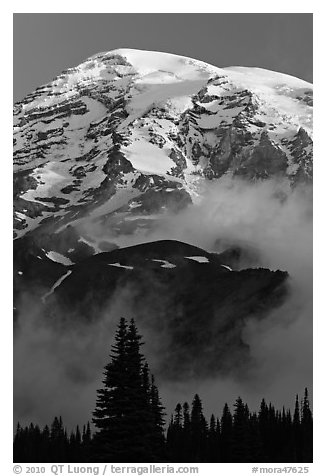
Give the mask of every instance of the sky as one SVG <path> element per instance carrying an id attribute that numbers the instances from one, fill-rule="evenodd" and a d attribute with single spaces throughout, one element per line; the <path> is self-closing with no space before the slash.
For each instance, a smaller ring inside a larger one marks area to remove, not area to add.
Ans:
<path id="1" fill-rule="evenodd" d="M 199 59 L 220 67 L 231 66 L 255 66 L 289 74 L 312 82 L 313 46 L 313 15 L 308 13 L 146 13 L 15 13 L 13 17 L 13 100 L 17 101 L 23 98 L 37 87 L 50 81 L 63 70 L 77 65 L 93 54 L 118 48 L 131 48 L 169 52 Z"/>

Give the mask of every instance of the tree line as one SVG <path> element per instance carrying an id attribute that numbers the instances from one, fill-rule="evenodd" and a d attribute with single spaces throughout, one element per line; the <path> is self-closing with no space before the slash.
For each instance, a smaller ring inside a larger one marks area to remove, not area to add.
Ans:
<path id="1" fill-rule="evenodd" d="M 69 434 L 63 425 L 62 418 L 55 417 L 51 426 L 42 428 L 32 423 L 24 428 L 18 424 L 14 440 L 14 462 L 124 462 L 128 463 L 157 462 L 292 462 L 312 462 L 313 455 L 312 438 L 313 422 L 307 388 L 301 401 L 296 397 L 293 414 L 289 409 L 276 410 L 274 406 L 263 399 L 258 412 L 252 412 L 239 396 L 232 409 L 226 403 L 219 419 L 213 414 L 207 422 L 200 397 L 196 393 L 190 406 L 187 402 L 177 405 L 165 430 L 165 411 L 154 378 L 141 351 L 142 339 L 133 320 L 129 323 L 122 317 L 115 335 L 115 341 L 111 349 L 110 359 L 104 370 L 102 386 L 97 392 L 97 398 L 92 420 L 95 430 L 92 435 L 89 421 L 80 431 L 79 425 Z"/>

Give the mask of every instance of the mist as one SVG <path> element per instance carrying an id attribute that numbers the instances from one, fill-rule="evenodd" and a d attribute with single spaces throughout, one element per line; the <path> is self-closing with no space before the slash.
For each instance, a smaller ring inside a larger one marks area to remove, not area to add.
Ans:
<path id="1" fill-rule="evenodd" d="M 249 318 L 241 338 L 250 346 L 251 365 L 231 373 L 229 377 L 190 381 L 185 385 L 167 385 L 162 393 L 165 397 L 165 402 L 173 406 L 176 400 L 190 400 L 196 391 L 201 395 L 207 412 L 221 412 L 223 404 L 227 401 L 231 403 L 240 395 L 255 410 L 263 397 L 279 406 L 285 405 L 293 408 L 295 395 L 302 395 L 306 385 L 312 395 L 313 273 L 313 248 L 312 244 L 313 208 L 312 186 L 306 185 L 291 189 L 287 183 L 274 180 L 253 183 L 226 178 L 217 182 L 205 183 L 205 191 L 200 202 L 177 215 L 167 215 L 159 223 L 157 229 L 141 237 L 141 241 L 170 238 L 188 242 L 208 250 L 217 249 L 217 243 L 237 244 L 255 249 L 259 258 L 259 266 L 289 271 L 290 294 L 285 304 L 271 313 L 268 318 L 261 321 Z"/>
<path id="2" fill-rule="evenodd" d="M 279 406 L 293 407 L 295 393 L 302 394 L 305 386 L 312 390 L 312 187 L 307 185 L 290 189 L 287 183 L 272 180 L 252 183 L 231 179 L 221 179 L 217 181 L 201 183 L 200 201 L 176 214 L 164 213 L 151 229 L 119 237 L 119 245 L 128 246 L 148 241 L 175 239 L 201 247 L 208 251 L 223 251 L 223 246 L 235 244 L 255 249 L 259 258 L 259 266 L 288 271 L 290 292 L 286 303 L 261 321 L 248 317 L 242 336 L 244 342 L 250 346 L 250 364 L 240 371 L 235 368 L 229 374 L 212 378 L 190 379 L 186 382 L 172 382 L 159 375 L 155 375 L 168 416 L 178 402 L 191 401 L 196 392 L 201 396 L 206 414 L 213 412 L 219 416 L 226 401 L 231 405 L 239 394 L 254 411 L 263 397 Z M 81 425 L 89 420 L 96 401 L 96 389 L 100 387 L 103 368 L 107 362 L 115 328 L 120 316 L 132 318 L 132 290 L 126 289 L 118 292 L 104 313 L 96 322 L 62 327 L 51 325 L 43 319 L 40 309 L 26 296 L 25 311 L 20 320 L 14 343 L 14 404 L 15 420 L 24 423 L 50 423 L 54 415 L 61 415 L 68 428 L 77 423 Z M 137 325 L 146 342 L 142 350 L 154 372 L 160 345 L 145 321 Z M 110 229 L 96 227 L 96 233 L 112 242 Z"/>

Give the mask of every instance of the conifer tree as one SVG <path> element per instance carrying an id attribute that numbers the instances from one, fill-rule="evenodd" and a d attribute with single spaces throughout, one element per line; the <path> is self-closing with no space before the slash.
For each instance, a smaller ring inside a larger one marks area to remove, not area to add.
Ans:
<path id="1" fill-rule="evenodd" d="M 188 402 L 184 402 L 182 409 L 182 419 L 183 423 L 182 428 L 182 441 L 180 445 L 180 461 L 185 462 L 189 461 L 189 455 L 191 451 L 191 431 L 190 412 L 190 408 Z"/>
<path id="2" fill-rule="evenodd" d="M 248 458 L 249 462 L 262 462 L 262 445 L 258 418 L 256 413 L 254 413 L 249 415 L 249 439 L 248 443 L 249 449 L 249 453 Z"/>
<path id="3" fill-rule="evenodd" d="M 81 462 L 86 462 L 90 461 L 91 440 L 91 433 L 90 424 L 88 420 L 86 427 L 85 425 L 83 426 L 82 441 L 82 450 L 81 448 L 82 457 Z"/>
<path id="4" fill-rule="evenodd" d="M 160 398 L 158 389 L 155 383 L 155 379 L 153 375 L 151 376 L 150 395 L 150 405 L 153 417 L 153 421 L 154 425 L 153 430 L 153 434 L 151 440 L 153 447 L 153 452 L 159 460 L 156 461 L 161 461 L 165 459 L 165 439 L 164 435 L 165 415 L 164 406 L 163 406 Z"/>
<path id="5" fill-rule="evenodd" d="M 295 451 L 295 462 L 300 462 L 302 461 L 301 456 L 302 458 L 301 451 L 301 429 L 300 414 L 299 397 L 300 396 L 296 395 L 295 402 L 295 404 L 293 416 L 293 432 Z"/>
<path id="6" fill-rule="evenodd" d="M 117 332 L 115 343 L 112 347 L 111 360 L 105 367 L 103 383 L 103 388 L 98 391 L 98 397 L 93 421 L 98 430 L 93 439 L 93 461 L 118 462 L 143 462 L 158 461 L 162 456 L 163 449 L 158 447 L 158 434 L 162 424 L 161 420 L 163 408 L 160 402 L 157 389 L 154 384 L 150 385 L 148 367 L 140 350 L 142 344 L 141 337 L 138 332 L 133 319 L 128 327 L 125 319 L 121 318 Z"/>
<path id="7" fill-rule="evenodd" d="M 264 398 L 263 398 L 261 402 L 260 408 L 258 416 L 259 420 L 259 427 L 262 443 L 262 460 L 266 462 L 270 460 L 270 437 L 269 416 L 268 407 Z"/>
<path id="8" fill-rule="evenodd" d="M 244 405 L 241 397 L 238 397 L 235 403 L 235 409 L 233 419 L 232 447 L 232 462 L 249 462 L 251 456 L 249 452 L 249 414 L 248 407 Z"/>
<path id="9" fill-rule="evenodd" d="M 167 454 L 170 461 L 177 462 L 183 462 L 183 437 L 182 414 L 182 408 L 180 402 L 176 406 L 174 413 L 171 417 L 167 432 Z"/>
<path id="10" fill-rule="evenodd" d="M 62 418 L 60 415 L 59 419 L 55 417 L 51 426 L 50 434 L 51 450 L 50 454 L 52 461 L 61 462 L 65 462 L 66 456 L 66 446 L 67 440 L 63 426 Z"/>
<path id="11" fill-rule="evenodd" d="M 207 427 L 207 423 L 204 417 L 203 412 L 201 399 L 199 397 L 197 393 L 194 397 L 192 404 L 191 417 L 190 425 L 191 443 L 191 462 L 197 462 L 204 461 L 204 457 L 206 453 L 206 445 Z"/>
<path id="12" fill-rule="evenodd" d="M 307 388 L 305 388 L 302 410 L 301 424 L 302 430 L 302 462 L 313 462 L 313 425 L 312 412 L 311 412 Z"/>
<path id="13" fill-rule="evenodd" d="M 47 424 L 45 426 L 42 432 L 42 440 L 41 447 L 42 461 L 40 462 L 51 462 L 50 455 L 50 430 Z"/>
<path id="14" fill-rule="evenodd" d="M 224 405 L 221 421 L 221 462 L 232 462 L 232 457 L 231 448 L 233 429 L 232 416 L 230 412 L 229 408 L 227 404 Z"/>
<path id="15" fill-rule="evenodd" d="M 175 415 L 174 420 L 177 427 L 181 429 L 183 426 L 183 420 L 182 407 L 180 403 L 179 402 L 176 406 L 175 411 Z"/>
<path id="16" fill-rule="evenodd" d="M 22 458 L 23 456 L 23 452 L 22 437 L 23 431 L 19 422 L 18 421 L 16 428 L 16 432 L 14 436 L 13 449 L 13 461 L 16 463 L 24 462 Z"/>
<path id="17" fill-rule="evenodd" d="M 207 443 L 207 461 L 212 463 L 220 461 L 220 451 L 219 444 L 220 446 L 219 422 L 212 413 L 208 430 Z"/>
<path id="18" fill-rule="evenodd" d="M 299 399 L 297 394 L 296 396 L 295 407 L 293 417 L 293 431 L 295 450 L 295 462 L 302 462 L 302 440 L 301 429 L 300 412 Z"/>

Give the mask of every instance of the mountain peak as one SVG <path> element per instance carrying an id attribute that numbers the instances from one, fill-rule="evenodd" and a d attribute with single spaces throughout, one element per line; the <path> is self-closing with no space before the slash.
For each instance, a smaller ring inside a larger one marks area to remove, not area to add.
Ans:
<path id="1" fill-rule="evenodd" d="M 14 107 L 15 236 L 19 237 L 34 230 L 63 230 L 69 224 L 78 223 L 85 218 L 112 220 L 122 208 L 125 213 L 140 216 L 133 224 L 143 223 L 143 215 L 179 209 L 198 199 L 203 181 L 220 178 L 226 174 L 252 180 L 284 176 L 291 184 L 312 179 L 312 90 L 309 83 L 290 76 L 256 68 L 233 67 L 221 69 L 198 60 L 167 53 L 129 49 L 117 49 L 92 56 L 79 65 L 63 72 L 51 82 L 37 89 Z"/>
<path id="2" fill-rule="evenodd" d="M 179 55 L 170 53 L 155 51 L 135 49 L 126 48 L 122 48 L 96 54 L 87 59 L 85 63 L 96 60 L 103 61 L 111 60 L 109 59 L 114 58 L 121 57 L 134 67 L 139 74 L 147 74 L 156 71 L 166 71 L 172 73 L 184 75 L 192 75 L 200 68 L 205 75 L 205 71 L 213 75 L 223 71 L 219 68 L 202 61 Z"/>

